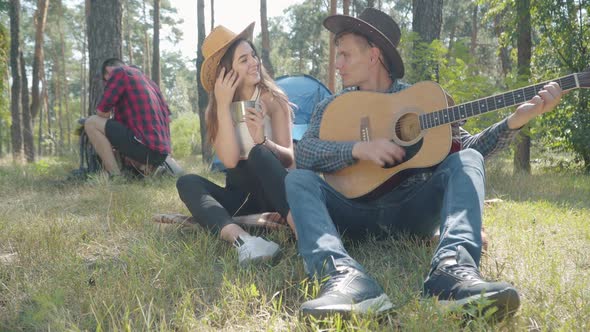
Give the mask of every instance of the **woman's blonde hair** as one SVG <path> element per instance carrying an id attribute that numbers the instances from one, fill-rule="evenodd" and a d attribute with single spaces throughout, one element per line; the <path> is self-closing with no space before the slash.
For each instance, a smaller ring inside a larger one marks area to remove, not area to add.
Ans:
<path id="1" fill-rule="evenodd" d="M 221 68 L 225 68 L 226 73 L 232 69 L 232 64 L 235 51 L 238 45 L 242 42 L 246 42 L 250 45 L 254 52 L 254 56 L 258 59 L 261 77 L 261 81 L 257 84 L 260 88 L 261 92 L 269 92 L 273 98 L 277 98 L 285 104 L 289 105 L 288 97 L 284 92 L 274 81 L 267 72 L 262 63 L 256 49 L 251 41 L 244 39 L 238 39 L 229 47 L 223 57 L 221 58 L 220 63 L 216 71 L 216 78 L 219 74 Z M 209 100 L 207 108 L 206 117 L 207 138 L 210 143 L 212 143 L 217 134 L 218 129 L 217 114 L 217 103 L 215 99 L 215 88 L 214 86 L 209 95 Z M 233 101 L 236 101 L 236 94 Z"/>

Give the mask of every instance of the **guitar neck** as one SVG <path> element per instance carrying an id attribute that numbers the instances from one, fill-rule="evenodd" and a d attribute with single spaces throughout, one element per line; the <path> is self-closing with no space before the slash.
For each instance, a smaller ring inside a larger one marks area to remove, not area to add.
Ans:
<path id="1" fill-rule="evenodd" d="M 530 100 L 549 82 L 557 82 L 564 91 L 580 87 L 577 73 L 562 77 L 558 79 L 544 82 L 489 97 L 461 104 L 433 112 L 420 115 L 420 124 L 422 129 L 427 129 L 455 122 L 507 107 L 518 105 L 526 102 Z"/>

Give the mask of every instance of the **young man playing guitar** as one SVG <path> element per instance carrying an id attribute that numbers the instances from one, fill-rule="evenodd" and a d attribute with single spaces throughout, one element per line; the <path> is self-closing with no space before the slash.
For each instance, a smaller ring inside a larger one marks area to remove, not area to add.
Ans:
<path id="1" fill-rule="evenodd" d="M 508 283 L 483 281 L 478 268 L 481 252 L 481 231 L 485 181 L 484 158 L 507 146 L 521 127 L 540 114 L 551 111 L 559 102 L 562 92 L 558 83 L 550 83 L 533 93 L 530 100 L 521 104 L 511 116 L 473 136 L 454 124 L 448 134 L 457 151 L 449 154 L 449 143 L 439 164 L 429 163 L 405 173 L 406 178 L 379 196 L 367 195 L 359 198 L 355 193 L 341 192 L 331 185 L 329 177 L 357 165 L 370 165 L 374 171 L 391 168 L 408 160 L 409 149 L 403 147 L 388 138 L 367 138 L 382 125 L 366 116 L 356 121 L 362 124 L 360 138 L 355 140 L 337 139 L 337 135 L 324 134 L 347 120 L 340 118 L 339 123 L 325 123 L 328 108 L 352 93 L 357 100 L 367 92 L 368 98 L 407 92 L 413 89 L 398 80 L 404 76 L 404 65 L 396 48 L 401 36 L 399 27 L 386 13 L 373 9 L 365 9 L 358 18 L 340 15 L 328 16 L 323 25 L 334 34 L 337 51 L 336 65 L 345 88 L 338 96 L 327 98 L 317 106 L 306 133 L 296 147 L 296 162 L 298 169 L 289 173 L 286 179 L 286 191 L 298 237 L 298 248 L 309 274 L 321 280 L 326 279 L 317 298 L 303 303 L 301 309 L 303 314 L 317 316 L 333 313 L 351 313 L 383 312 L 394 307 L 381 287 L 344 248 L 339 231 L 349 235 L 406 233 L 429 238 L 440 226 L 440 241 L 432 259 L 430 271 L 424 283 L 423 296 L 437 297 L 441 303 L 468 305 L 481 297 L 488 299 L 486 310 L 497 307 L 496 320 L 516 311 L 521 303 L 516 289 Z M 368 107 L 360 102 L 358 111 L 369 114 L 380 111 L 375 105 Z M 356 176 L 348 174 L 352 189 L 362 185 Z M 428 99 L 430 95 L 417 93 L 411 100 Z M 315 173 L 323 172 L 328 183 Z M 346 127 L 345 132 L 360 132 Z M 430 143 L 425 137 L 424 146 Z"/>

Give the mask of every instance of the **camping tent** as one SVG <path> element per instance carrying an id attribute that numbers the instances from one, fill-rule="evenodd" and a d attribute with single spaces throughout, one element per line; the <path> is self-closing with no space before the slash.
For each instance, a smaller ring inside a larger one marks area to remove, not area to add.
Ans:
<path id="1" fill-rule="evenodd" d="M 289 101 L 295 104 L 294 111 L 295 120 L 292 129 L 292 135 L 295 142 L 300 140 L 306 130 L 312 114 L 317 104 L 325 98 L 332 95 L 328 88 L 314 77 L 307 75 L 286 75 L 275 78 L 275 81 L 283 90 L 287 94 Z M 210 169 L 220 171 L 226 168 L 215 155 Z"/>
<path id="2" fill-rule="evenodd" d="M 296 141 L 300 140 L 306 130 L 312 114 L 317 104 L 322 100 L 332 94 L 327 87 L 319 81 L 313 77 L 308 75 L 287 75 L 276 78 L 276 82 L 285 92 L 289 98 L 290 102 L 295 103 L 294 112 L 295 118 L 292 132 L 293 140 Z"/>

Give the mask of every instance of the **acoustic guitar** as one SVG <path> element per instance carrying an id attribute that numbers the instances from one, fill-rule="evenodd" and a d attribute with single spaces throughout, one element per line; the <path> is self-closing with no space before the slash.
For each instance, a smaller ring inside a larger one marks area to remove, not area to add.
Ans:
<path id="1" fill-rule="evenodd" d="M 449 107 L 445 92 L 437 83 L 427 81 L 418 83 L 409 88 L 394 94 L 360 91 L 346 93 L 334 99 L 325 110 L 320 126 L 320 139 L 328 141 L 368 141 L 379 138 L 386 138 L 406 149 L 406 155 L 403 161 L 390 167 L 381 167 L 370 161 L 361 160 L 350 166 L 335 172 L 324 174 L 325 180 L 338 191 L 348 198 L 361 198 L 378 192 L 385 187 L 391 188 L 404 179 L 409 170 L 434 166 L 441 162 L 449 153 L 452 141 L 451 124 L 485 113 L 524 103 L 533 98 L 549 81 L 504 93 Z M 590 87 L 590 70 L 552 80 L 559 84 L 563 91 Z"/>

